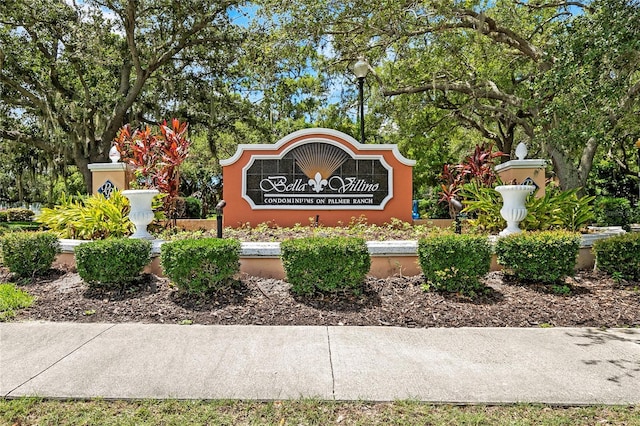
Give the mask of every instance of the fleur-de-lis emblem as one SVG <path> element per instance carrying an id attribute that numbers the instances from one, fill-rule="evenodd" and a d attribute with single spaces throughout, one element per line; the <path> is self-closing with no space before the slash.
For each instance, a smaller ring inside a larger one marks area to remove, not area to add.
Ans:
<path id="1" fill-rule="evenodd" d="M 317 193 L 321 193 L 328 184 L 328 180 L 332 175 L 349 157 L 347 153 L 336 146 L 324 143 L 315 142 L 298 146 L 292 151 L 292 155 L 299 169 L 309 178 L 308 183 L 310 188 Z"/>
<path id="2" fill-rule="evenodd" d="M 317 193 L 320 193 L 328 183 L 326 179 L 323 179 L 320 173 L 321 172 L 317 172 L 314 177 L 314 179 L 309 179 L 308 183 L 309 183 L 310 187 Z"/>

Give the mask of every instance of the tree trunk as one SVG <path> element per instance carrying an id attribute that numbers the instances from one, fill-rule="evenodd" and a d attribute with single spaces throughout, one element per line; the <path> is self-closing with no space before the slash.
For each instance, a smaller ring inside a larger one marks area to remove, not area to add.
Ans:
<path id="1" fill-rule="evenodd" d="M 574 164 L 567 155 L 551 144 L 545 144 L 544 147 L 551 158 L 561 189 L 566 190 L 576 188 L 584 188 L 593 164 L 594 157 L 598 146 L 598 141 L 594 138 L 590 138 L 585 145 L 578 165 Z"/>
<path id="2" fill-rule="evenodd" d="M 92 179 L 92 173 L 88 167 L 89 161 L 85 158 L 80 159 L 76 159 L 76 165 L 78 169 L 83 176 L 85 184 L 86 189 L 88 194 L 92 194 L 93 190 Z"/>

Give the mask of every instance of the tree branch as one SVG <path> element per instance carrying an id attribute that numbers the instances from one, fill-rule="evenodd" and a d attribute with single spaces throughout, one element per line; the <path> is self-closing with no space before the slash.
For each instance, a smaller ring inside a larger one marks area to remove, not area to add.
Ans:
<path id="1" fill-rule="evenodd" d="M 630 108 L 632 104 L 640 94 L 640 80 L 630 87 L 624 97 L 621 99 L 620 104 L 623 110 L 626 111 Z"/>
<path id="2" fill-rule="evenodd" d="M 489 130 L 479 122 L 470 117 L 466 115 L 460 110 L 453 111 L 453 113 L 457 118 L 467 123 L 472 127 L 480 132 L 482 136 L 488 139 L 496 141 L 500 145 L 502 145 L 502 142 L 498 135 L 493 132 Z"/>
<path id="3" fill-rule="evenodd" d="M 0 73 L 0 82 L 4 83 L 4 84 L 17 92 L 25 98 L 30 100 L 31 104 L 30 106 L 44 110 L 45 108 L 44 102 L 38 96 L 24 88 L 22 85 L 18 84 L 4 75 Z"/>
<path id="4" fill-rule="evenodd" d="M 54 153 L 58 152 L 54 148 L 49 142 L 49 141 L 35 136 L 26 134 L 16 130 L 7 130 L 3 128 L 0 128 L 0 138 L 1 138 L 17 142 L 26 145 L 33 146 L 46 152 Z"/>
<path id="5" fill-rule="evenodd" d="M 142 75 L 143 73 L 140 57 L 135 38 L 136 18 L 136 8 L 138 5 L 138 1 L 134 0 L 130 0 L 127 4 L 123 18 L 127 43 L 132 61 L 138 75 Z"/>
<path id="6" fill-rule="evenodd" d="M 594 158 L 599 144 L 596 137 L 590 137 L 587 141 L 582 153 L 579 164 L 578 170 L 583 186 L 586 182 L 587 176 L 592 167 Z"/>
<path id="7" fill-rule="evenodd" d="M 478 86 L 473 86 L 467 82 L 461 83 L 439 82 L 434 82 L 422 86 L 414 87 L 407 87 L 395 90 L 383 89 L 383 95 L 388 97 L 404 94 L 408 94 L 419 93 L 436 90 L 445 92 L 452 91 L 465 94 L 476 97 L 501 101 L 514 106 L 520 107 L 523 103 L 521 99 L 513 95 L 507 94 L 499 90 L 496 85 L 491 82 L 487 82 L 484 87 Z"/>
<path id="8" fill-rule="evenodd" d="M 510 29 L 499 25 L 494 19 L 481 12 L 466 9 L 454 8 L 454 12 L 458 15 L 460 21 L 456 23 L 449 23 L 438 26 L 437 29 L 442 30 L 458 28 L 467 28 L 475 30 L 497 42 L 505 44 L 516 49 L 536 62 L 542 57 L 542 52 L 535 46 L 526 39 Z"/>
<path id="9" fill-rule="evenodd" d="M 555 8 L 553 9 L 562 8 L 577 7 L 591 11 L 594 9 L 588 4 L 577 1 L 566 1 L 566 0 L 547 3 L 525 2 L 518 0 L 516 0 L 516 4 L 527 7 L 531 9 L 536 9 Z"/>

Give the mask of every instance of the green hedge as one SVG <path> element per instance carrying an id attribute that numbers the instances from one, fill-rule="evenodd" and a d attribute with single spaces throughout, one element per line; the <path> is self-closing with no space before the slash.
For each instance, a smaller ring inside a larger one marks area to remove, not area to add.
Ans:
<path id="1" fill-rule="evenodd" d="M 12 232 L 4 234 L 0 239 L 0 249 L 4 265 L 13 273 L 21 277 L 28 277 L 44 273 L 50 269 L 56 256 L 60 251 L 58 240 L 57 236 L 49 232 L 28 232 Z"/>
<path id="2" fill-rule="evenodd" d="M 601 240 L 594 242 L 592 249 L 595 255 L 597 268 L 611 275 L 617 275 L 621 278 L 632 280 L 640 281 L 640 233 L 634 232 Z"/>
<path id="3" fill-rule="evenodd" d="M 371 261 L 365 239 L 353 237 L 308 237 L 306 238 L 286 240 L 281 243 L 281 253 L 283 266 L 286 273 L 287 280 L 292 286 L 291 291 L 297 294 L 308 295 L 317 291 L 324 292 L 331 292 L 347 290 L 359 293 L 366 275 L 370 271 Z"/>
<path id="4" fill-rule="evenodd" d="M 548 284 L 556 283 L 568 276 L 573 276 L 581 240 L 580 234 L 564 231 L 543 231 L 541 232 L 525 232 L 504 237 L 499 239 L 495 249 L 498 263 L 503 266 L 506 274 L 514 276 L 518 280 L 526 282 L 538 282 Z"/>
<path id="5" fill-rule="evenodd" d="M 151 244 L 148 240 L 134 239 L 115 238 L 111 239 L 101 240 L 83 243 L 77 246 L 74 251 L 78 273 L 83 280 L 92 286 L 124 286 L 132 282 L 139 277 L 144 267 L 150 263 Z"/>
<path id="6" fill-rule="evenodd" d="M 426 290 L 433 289 L 439 291 L 444 291 L 458 293 L 473 297 L 484 291 L 485 287 L 479 280 L 490 271 L 491 257 L 491 248 L 485 235 L 459 234 L 438 234 L 419 240 L 418 247 L 418 256 L 420 265 L 425 276 L 426 284 L 422 287 Z"/>
<path id="7" fill-rule="evenodd" d="M 27 222 L 32 220 L 35 214 L 32 210 L 23 208 L 11 208 L 6 210 L 8 221 L 13 222 Z"/>
<path id="8" fill-rule="evenodd" d="M 204 293 L 211 290 L 216 291 L 226 288 L 231 278 L 239 272 L 240 241 L 233 239 L 201 238 L 203 239 L 190 239 L 173 241 L 164 243 L 161 248 L 161 264 L 166 276 L 180 288 L 191 293 Z"/>

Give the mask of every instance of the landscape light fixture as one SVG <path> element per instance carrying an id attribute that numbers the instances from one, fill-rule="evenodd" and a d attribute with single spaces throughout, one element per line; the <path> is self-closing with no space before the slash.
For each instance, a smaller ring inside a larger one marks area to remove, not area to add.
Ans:
<path id="1" fill-rule="evenodd" d="M 449 201 L 455 213 L 455 233 L 457 234 L 461 234 L 462 229 L 461 224 L 461 220 L 463 216 L 461 212 L 464 207 L 462 203 L 456 198 L 452 197 Z"/>
<path id="2" fill-rule="evenodd" d="M 356 62 L 353 67 L 353 71 L 358 80 L 359 96 L 359 105 L 360 127 L 360 135 L 361 143 L 364 144 L 365 142 L 365 135 L 364 112 L 364 100 L 363 95 L 364 85 L 364 81 L 368 73 L 370 68 L 369 64 L 363 56 L 360 56 Z"/>

